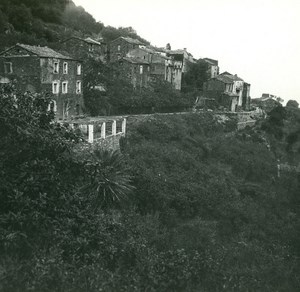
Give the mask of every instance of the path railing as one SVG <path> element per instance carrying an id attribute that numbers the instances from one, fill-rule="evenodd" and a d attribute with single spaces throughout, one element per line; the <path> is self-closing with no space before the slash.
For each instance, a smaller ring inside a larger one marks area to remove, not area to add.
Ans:
<path id="1" fill-rule="evenodd" d="M 93 121 L 70 123 L 69 126 L 74 129 L 79 129 L 84 139 L 90 143 L 95 143 L 99 142 L 119 136 L 125 136 L 126 132 L 126 117 L 121 120 L 117 120 Z"/>

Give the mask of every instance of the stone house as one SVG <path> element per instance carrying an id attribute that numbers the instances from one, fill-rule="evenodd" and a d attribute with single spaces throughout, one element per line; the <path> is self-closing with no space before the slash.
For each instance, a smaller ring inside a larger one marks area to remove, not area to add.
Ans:
<path id="1" fill-rule="evenodd" d="M 151 81 L 160 80 L 164 80 L 168 81 L 167 75 L 168 60 L 172 59 L 163 55 L 159 52 L 155 50 L 150 48 L 145 47 L 143 48 L 137 48 L 132 50 L 127 53 L 126 57 L 131 58 L 137 59 L 148 62 L 150 66 L 150 77 Z"/>
<path id="2" fill-rule="evenodd" d="M 166 55 L 171 58 L 170 67 L 172 66 L 170 81 L 174 86 L 175 89 L 180 90 L 181 90 L 182 80 L 183 76 L 188 70 L 189 64 L 194 63 L 197 61 L 193 58 L 192 54 L 188 53 L 186 49 L 182 49 L 184 50 L 166 50 Z"/>
<path id="3" fill-rule="evenodd" d="M 209 79 L 212 78 L 217 77 L 215 76 L 219 75 L 219 70 L 218 61 L 213 59 L 207 58 L 202 58 L 204 59 L 199 59 L 205 62 L 208 66 L 207 72 L 207 76 Z"/>
<path id="4" fill-rule="evenodd" d="M 251 106 L 260 108 L 266 112 L 268 113 L 269 112 L 276 107 L 280 105 L 281 99 L 281 98 L 271 94 L 267 94 L 265 93 L 259 98 L 257 98 L 251 99 Z"/>
<path id="5" fill-rule="evenodd" d="M 213 98 L 222 106 L 233 112 L 240 110 L 249 110 L 250 104 L 250 84 L 244 82 L 241 78 L 236 75 L 233 75 L 227 72 L 225 72 L 205 82 L 203 86 L 203 95 L 209 98 Z"/>
<path id="6" fill-rule="evenodd" d="M 135 89 L 140 89 L 144 87 L 147 87 L 149 82 L 150 76 L 150 64 L 148 61 L 136 58 L 130 57 L 132 58 L 126 57 L 124 57 L 118 61 L 120 67 L 123 74 L 127 76 L 131 81 L 132 84 Z"/>
<path id="7" fill-rule="evenodd" d="M 18 90 L 25 92 L 29 91 L 33 93 L 46 93 L 50 95 L 52 100 L 50 107 L 54 110 L 57 119 L 69 119 L 75 116 L 81 115 L 83 105 L 82 82 L 82 62 L 57 52 L 47 47 L 34 46 L 18 44 L 0 53 L 0 83 L 7 83 L 11 82 L 15 84 Z"/>
<path id="8" fill-rule="evenodd" d="M 91 38 L 85 38 L 85 39 L 73 36 L 73 37 L 68 38 L 60 42 L 61 46 L 61 50 L 68 53 L 68 55 L 69 55 L 77 59 L 79 59 L 83 60 L 87 57 L 91 57 L 101 61 L 106 63 L 107 59 L 107 55 L 108 53 L 107 48 L 107 44 L 103 41 L 98 41 L 94 40 Z"/>
<path id="9" fill-rule="evenodd" d="M 109 47 L 109 60 L 112 62 L 119 60 L 124 57 L 126 57 L 126 54 L 130 51 L 137 48 L 145 47 L 145 43 L 144 45 L 141 41 L 128 37 L 120 37 L 110 42 Z"/>

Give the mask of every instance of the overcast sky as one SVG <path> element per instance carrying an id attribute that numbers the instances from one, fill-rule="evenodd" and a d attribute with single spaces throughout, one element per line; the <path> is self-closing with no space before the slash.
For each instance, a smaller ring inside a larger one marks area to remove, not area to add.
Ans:
<path id="1" fill-rule="evenodd" d="M 280 96 L 286 100 L 295 99 L 300 103 L 300 0 L 159 0 L 73 0 L 75 4 L 84 7 L 86 11 L 93 15 L 96 20 L 115 27 L 121 26 L 125 27 L 132 26 L 140 36 L 150 41 L 152 45 L 163 46 L 170 42 L 172 49 L 186 48 L 195 58 L 208 57 L 219 60 L 220 72 L 227 71 L 233 74 L 237 74 L 247 82 L 251 84 L 251 98 L 260 97 L 262 93 L 268 93 Z"/>

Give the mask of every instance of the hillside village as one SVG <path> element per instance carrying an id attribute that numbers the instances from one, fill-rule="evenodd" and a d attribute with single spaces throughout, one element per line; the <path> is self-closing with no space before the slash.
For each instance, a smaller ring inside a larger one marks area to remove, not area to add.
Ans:
<path id="1" fill-rule="evenodd" d="M 251 81 L 227 68 L 221 69 L 222 61 L 209 55 L 197 60 L 188 49 L 177 48 L 168 42 L 163 48 L 154 46 L 137 34 L 132 27 L 115 28 L 97 21 L 81 7 L 76 6 L 71 0 L 0 0 L 0 248 L 0 291 L 26 292 L 129 291 L 217 292 L 222 291 L 300 291 L 300 196 L 300 110 L 297 100 L 289 100 L 284 107 L 279 96 L 265 93 L 259 98 L 250 98 Z M 229 27 L 237 34 L 237 26 L 228 25 L 229 16 L 222 10 L 225 21 L 213 20 L 218 25 L 228 26 L 220 32 L 232 43 L 227 31 Z M 154 9 L 161 9 L 165 20 L 173 26 L 175 21 L 182 25 L 171 12 L 151 3 Z M 128 11 L 116 6 L 111 16 L 134 11 L 127 1 Z M 235 11 L 236 6 L 227 1 L 223 5 Z M 204 40 L 202 33 L 196 26 L 199 39 Z M 138 5 L 148 13 L 149 6 Z M 103 8 L 104 2 L 96 1 L 99 8 Z M 184 3 L 185 9 L 191 9 L 190 3 Z M 182 6 L 173 5 L 182 14 Z M 203 11 L 196 12 L 202 20 Z M 233 21 L 242 27 L 235 16 Z M 240 38 L 238 44 L 247 45 Z M 253 41 L 246 31 L 242 32 Z"/>
<path id="2" fill-rule="evenodd" d="M 93 59 L 109 66 L 117 66 L 119 72 L 129 80 L 135 90 L 142 90 L 146 88 L 151 88 L 152 83 L 158 81 L 168 82 L 176 91 L 181 91 L 183 86 L 183 78 L 193 64 L 201 63 L 206 65 L 206 80 L 203 84 L 201 95 L 197 99 L 197 104 L 217 104 L 215 108 L 233 112 L 250 110 L 250 85 L 241 78 L 228 72 L 219 73 L 220 69 L 218 61 L 208 58 L 196 60 L 191 53 L 184 49 L 172 50 L 170 44 L 163 48 L 158 48 L 144 43 L 139 40 L 128 37 L 119 37 L 107 44 L 102 40 L 95 40 L 90 37 L 81 38 L 73 36 L 60 41 L 57 45 L 60 49 L 54 50 L 48 47 L 17 44 L 0 53 L 0 83 L 14 83 L 16 88 L 24 92 L 29 91 L 33 93 L 46 92 L 52 96 L 52 101 L 49 107 L 55 112 L 57 120 L 68 120 L 82 115 L 84 111 L 84 96 L 83 85 L 87 60 Z M 104 84 L 93 84 L 93 89 L 106 92 Z M 94 72 L 95 75 L 101 72 Z"/>

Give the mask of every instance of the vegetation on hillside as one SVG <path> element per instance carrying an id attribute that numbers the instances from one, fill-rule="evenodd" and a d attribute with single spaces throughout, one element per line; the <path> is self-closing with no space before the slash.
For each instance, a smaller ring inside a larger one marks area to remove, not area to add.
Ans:
<path id="1" fill-rule="evenodd" d="M 49 46 L 57 50 L 61 50 L 60 41 L 71 36 L 87 37 L 88 36 L 96 39 L 103 38 L 105 42 L 109 42 L 120 36 L 126 36 L 138 39 L 149 45 L 149 42 L 140 37 L 132 27 L 124 27 L 115 28 L 111 26 L 106 26 L 100 22 L 96 22 L 94 18 L 81 7 L 77 7 L 72 1 L 64 0 L 46 1 L 16 0 L 11 1 L 3 0 L 0 4 L 0 35 L 1 39 L 0 50 L 1 51 L 17 43 L 21 43 L 45 46 Z M 121 73 L 121 69 L 111 64 L 104 64 L 100 61 L 96 61 L 87 57 L 84 64 L 84 94 L 86 114 L 93 115 L 144 113 L 172 111 L 181 111 L 192 107 L 195 100 L 196 93 L 192 90 L 185 90 L 192 93 L 181 94 L 173 89 L 167 82 L 153 82 L 151 89 L 134 90 L 130 80 Z M 99 85 L 105 90 L 99 91 L 94 87 Z"/>
<path id="2" fill-rule="evenodd" d="M 84 143 L 79 133 L 53 121 L 54 113 L 48 110 L 49 97 L 18 92 L 11 87 L 5 86 L 0 89 L 0 290 L 5 291 L 252 291 L 299 291 L 300 222 L 299 209 L 300 177 L 299 173 L 300 153 L 300 111 L 296 102 L 290 101 L 285 108 L 278 104 L 272 105 L 265 120 L 259 121 L 254 128 L 236 132 L 234 120 L 225 121 L 209 113 L 167 116 L 153 116 L 140 122 L 129 122 L 127 137 L 121 140 L 121 153 L 102 150 Z M 55 46 L 58 40 L 72 34 L 101 36 L 110 41 L 120 35 L 138 37 L 132 28 L 112 28 L 96 22 L 89 14 L 69 1 L 2 0 L 0 4 L 0 50 L 17 42 Z M 180 94 L 164 83 L 154 83 L 150 90 L 134 90 L 128 80 L 115 68 L 89 59 L 85 73 L 84 89 L 87 93 L 86 105 L 93 115 L 169 111 L 190 107 L 197 90 L 201 88 L 205 68 L 197 65 L 185 76 L 186 94 Z M 103 84 L 107 91 L 100 91 L 95 86 Z M 80 28 L 74 18 L 80 19 Z"/>
<path id="3" fill-rule="evenodd" d="M 154 117 L 142 122 L 131 124 L 127 138 L 122 141 L 122 153 L 104 152 L 99 149 L 82 148 L 79 136 L 71 130 L 52 122 L 53 113 L 47 111 L 48 97 L 17 93 L 8 88 L 0 92 L 0 128 L 2 135 L 0 142 L 0 199 L 0 290 L 7 291 L 218 291 L 299 291 L 299 192 L 299 173 L 292 169 L 278 173 L 278 152 L 282 161 L 287 159 L 300 162 L 296 138 L 287 138 L 299 128 L 299 108 L 285 114 L 279 110 L 267 119 L 264 124 L 277 117 L 278 121 L 272 130 L 273 121 L 268 127 L 259 125 L 255 128 L 233 133 L 232 121 L 225 122 L 210 114 L 197 114 Z M 282 129 L 282 135 L 277 136 L 278 127 Z"/>
<path id="4" fill-rule="evenodd" d="M 45 0 L 41 1 L 29 0 L 1 0 L 0 5 L 0 34 L 1 40 L 0 47 L 0 51 L 13 45 L 18 42 L 35 45 L 45 45 L 56 48 L 59 41 L 71 36 L 76 36 L 83 37 L 92 36 L 96 38 L 102 38 L 108 42 L 120 36 L 126 36 L 136 38 L 148 44 L 148 42 L 140 37 L 132 27 L 123 27 L 115 28 L 110 26 L 106 26 L 102 23 L 97 21 L 81 7 L 77 7 L 71 0 L 55 0 L 51 1 Z"/>
<path id="5" fill-rule="evenodd" d="M 85 105 L 88 111 L 92 116 L 103 115 L 138 114 L 144 114 L 158 112 L 167 112 L 184 111 L 189 110 L 193 106 L 195 99 L 195 92 L 182 93 L 174 89 L 172 85 L 165 81 L 156 80 L 151 82 L 148 88 L 133 88 L 131 81 L 122 71 L 118 64 L 105 64 L 98 60 L 88 58 L 85 63 L 84 78 L 84 83 Z M 102 91 L 97 88 L 100 83 Z"/>
<path id="6" fill-rule="evenodd" d="M 210 77 L 208 73 L 207 74 L 208 67 L 208 63 L 201 59 L 194 63 L 189 64 L 189 71 L 187 72 L 183 75 L 182 88 L 183 92 L 191 92 L 195 91 L 199 93 L 203 90 L 203 86 L 204 82 L 208 80 Z"/>

